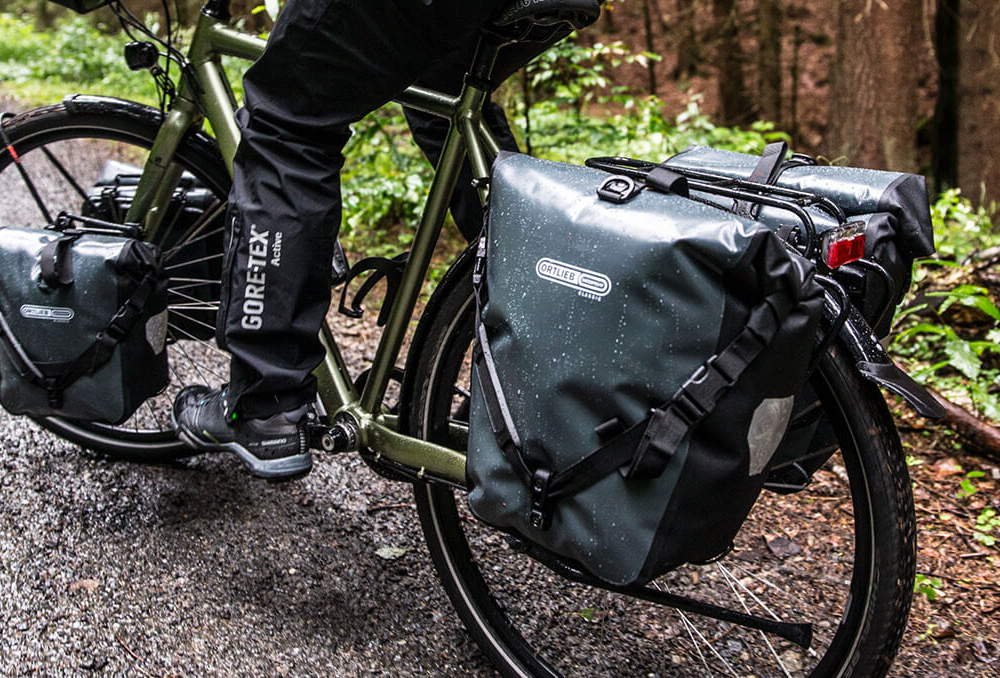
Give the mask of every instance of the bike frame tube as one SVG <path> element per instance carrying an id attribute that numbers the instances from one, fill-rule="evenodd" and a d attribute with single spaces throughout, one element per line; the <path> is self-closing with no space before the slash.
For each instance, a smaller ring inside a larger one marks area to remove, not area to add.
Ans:
<path id="1" fill-rule="evenodd" d="M 465 481 L 465 453 L 400 434 L 394 430 L 395 418 L 382 413 L 382 403 L 442 228 L 463 161 L 469 157 L 476 178 L 487 179 L 491 162 L 499 152 L 500 146 L 480 116 L 487 92 L 467 84 L 457 98 L 422 87 L 411 87 L 396 99 L 399 104 L 452 120 L 407 263 L 363 392 L 358 395 L 329 326 L 323 326 L 320 338 L 327 355 L 315 371 L 320 399 L 329 417 L 347 413 L 360 425 L 360 444 L 389 459 L 414 469 L 421 478 L 425 473 L 461 484 Z M 127 218 L 142 224 L 145 236 L 151 239 L 159 226 L 182 172 L 172 159 L 185 134 L 209 120 L 230 173 L 240 136 L 234 117 L 236 102 L 220 61 L 223 55 L 252 60 L 264 53 L 265 41 L 230 28 L 219 20 L 203 13 L 196 27 L 188 57 L 200 92 L 192 93 L 186 80 L 181 82 L 178 95 L 154 143 Z M 477 53 L 477 64 L 490 70 L 499 46 L 482 43 Z M 478 187 L 482 200 L 488 196 L 488 182 L 482 181 Z M 191 101 L 196 97 L 200 107 Z"/>

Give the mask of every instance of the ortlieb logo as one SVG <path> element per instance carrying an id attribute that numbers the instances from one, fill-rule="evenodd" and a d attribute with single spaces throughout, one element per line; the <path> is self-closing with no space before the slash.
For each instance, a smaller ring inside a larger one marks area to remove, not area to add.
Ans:
<path id="1" fill-rule="evenodd" d="M 547 258 L 541 258 L 536 265 L 536 274 L 541 278 L 576 290 L 582 296 L 598 300 L 606 296 L 612 288 L 611 280 L 606 275 L 593 271 Z"/>
<path id="2" fill-rule="evenodd" d="M 69 322 L 73 318 L 75 314 L 72 309 L 63 307 L 50 307 L 34 305 L 22 305 L 20 308 L 20 313 L 23 318 L 45 320 L 63 323 Z"/>

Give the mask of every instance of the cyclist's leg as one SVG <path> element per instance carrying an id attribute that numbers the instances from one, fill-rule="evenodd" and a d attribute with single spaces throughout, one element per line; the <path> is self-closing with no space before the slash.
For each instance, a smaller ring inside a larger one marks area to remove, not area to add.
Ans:
<path id="1" fill-rule="evenodd" d="M 227 260 L 218 331 L 220 342 L 233 353 L 229 409 L 237 407 L 245 417 L 262 417 L 295 408 L 313 399 L 316 385 L 311 372 L 321 359 L 324 351 L 316 338 L 329 304 L 329 280 L 333 241 L 340 222 L 339 171 L 343 163 L 341 151 L 349 136 L 349 124 L 393 98 L 446 53 L 468 40 L 498 7 L 501 0 L 435 0 L 431 4 L 409 0 L 329 0 L 322 2 L 291 0 L 279 18 L 265 53 L 245 76 L 246 106 L 238 114 L 243 136 L 235 162 L 229 221 L 233 229 Z"/>
<path id="2" fill-rule="evenodd" d="M 429 72 L 418 80 L 417 84 L 451 94 L 458 94 L 462 86 L 464 75 L 472 61 L 477 40 L 474 36 L 457 49 L 451 52 Z M 470 241 L 476 238 L 482 226 L 483 212 L 478 193 L 472 185 L 471 168 L 467 160 L 463 165 L 450 207 L 452 216 L 463 236 Z M 403 109 L 415 140 L 433 165 L 437 165 L 450 124 L 450 120 L 411 109 Z M 505 46 L 500 52 L 493 72 L 493 81 L 497 86 L 530 61 L 567 35 L 569 31 L 563 31 L 543 41 L 516 43 Z M 503 110 L 499 105 L 491 101 L 484 107 L 483 117 L 502 149 L 515 152 L 519 150 Z"/>

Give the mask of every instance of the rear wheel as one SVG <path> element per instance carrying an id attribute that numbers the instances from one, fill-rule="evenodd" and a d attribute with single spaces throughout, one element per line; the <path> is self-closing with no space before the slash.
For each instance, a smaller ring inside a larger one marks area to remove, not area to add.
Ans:
<path id="1" fill-rule="evenodd" d="M 896 431 L 878 389 L 860 379 L 851 362 L 833 350 L 822 362 L 812 383 L 835 427 L 841 450 L 820 470 L 805 490 L 785 496 L 765 491 L 737 538 L 735 550 L 716 564 L 681 567 L 651 583 L 656 588 L 760 616 L 813 625 L 815 638 L 809 651 L 776 637 L 564 580 L 539 563 L 509 548 L 502 534 L 473 518 L 461 493 L 428 482 L 414 485 L 420 520 L 435 565 L 453 605 L 478 644 L 505 676 L 591 675 L 883 676 L 895 654 L 908 616 L 914 570 L 914 518 L 908 476 Z M 405 433 L 444 444 L 454 437 L 455 424 L 467 421 L 473 314 L 469 260 L 464 260 L 448 275 L 430 304 L 410 352 L 401 421 Z"/>
<path id="2" fill-rule="evenodd" d="M 40 425 L 75 443 L 113 456 L 140 461 L 159 461 L 194 454 L 174 436 L 170 422 L 170 408 L 177 391 L 188 383 L 220 384 L 228 373 L 228 357 L 214 345 L 214 322 L 219 300 L 225 206 L 231 179 L 214 143 L 205 136 L 189 134 L 181 144 L 175 157 L 186 173 L 155 241 L 163 248 L 166 272 L 170 277 L 168 346 L 171 382 L 166 391 L 144 403 L 127 422 L 114 426 L 54 418 L 39 419 Z M 161 121 L 159 111 L 134 103 L 104 100 L 98 105 L 88 98 L 86 104 L 61 104 L 34 110 L 5 120 L 3 128 L 22 165 L 38 191 L 40 202 L 53 219 L 61 212 L 92 215 L 105 220 L 122 222 L 130 200 L 130 189 L 145 163 Z M 16 168 L 10 151 L 0 148 L 0 226 L 44 227 L 47 221 Z"/>

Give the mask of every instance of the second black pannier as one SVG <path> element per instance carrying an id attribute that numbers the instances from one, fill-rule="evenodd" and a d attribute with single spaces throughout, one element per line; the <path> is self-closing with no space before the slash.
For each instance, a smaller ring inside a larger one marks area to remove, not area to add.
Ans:
<path id="1" fill-rule="evenodd" d="M 156 246 L 111 232 L 0 227 L 0 402 L 9 412 L 40 417 L 53 416 L 114 424 L 124 421 L 148 398 L 163 390 L 169 382 L 166 346 L 167 318 L 167 283 Z"/>

